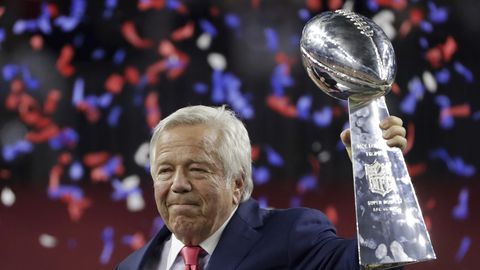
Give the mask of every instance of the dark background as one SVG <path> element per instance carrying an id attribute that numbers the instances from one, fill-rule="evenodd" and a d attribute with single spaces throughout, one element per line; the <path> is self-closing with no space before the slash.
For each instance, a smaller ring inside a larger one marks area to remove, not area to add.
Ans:
<path id="1" fill-rule="evenodd" d="M 353 5 L 355 11 L 372 18 L 390 33 L 397 57 L 398 68 L 395 85 L 387 100 L 391 114 L 402 117 L 410 144 L 405 155 L 438 260 L 410 266 L 406 269 L 476 269 L 479 237 L 479 160 L 475 156 L 479 149 L 479 58 L 480 4 L 476 1 L 373 0 L 352 2 L 311 0 L 307 1 L 112 1 L 12 1 L 0 1 L 0 145 L 2 152 L 0 159 L 0 269 L 112 269 L 119 261 L 153 235 L 161 225 L 153 199 L 151 180 L 144 163 L 134 159 L 136 154 L 146 159 L 146 153 L 138 150 L 149 138 L 152 126 L 149 121 L 164 117 L 182 106 L 197 104 L 214 105 L 227 104 L 245 121 L 254 149 L 254 196 L 265 206 L 282 208 L 294 206 L 305 206 L 323 210 L 336 225 L 340 236 L 354 237 L 355 221 L 351 165 L 339 141 L 339 133 L 347 126 L 348 116 L 345 102 L 334 100 L 318 90 L 308 77 L 301 64 L 298 44 L 303 26 L 309 18 L 322 11 Z M 226 61 L 226 68 L 215 70 L 208 60 L 214 54 Z M 177 52 L 167 55 L 159 54 L 159 47 L 167 42 L 171 43 Z M 133 200 L 145 202 L 137 208 L 127 207 L 128 196 Z M 61 95 L 48 110 L 49 95 L 55 92 Z M 180 39 L 175 33 L 186 27 L 192 31 Z M 201 48 L 197 43 L 207 35 L 212 41 Z M 155 64 L 166 66 L 155 73 L 150 72 Z M 69 48 L 73 53 L 70 59 L 62 53 Z M 139 180 L 130 182 L 132 176 Z"/>

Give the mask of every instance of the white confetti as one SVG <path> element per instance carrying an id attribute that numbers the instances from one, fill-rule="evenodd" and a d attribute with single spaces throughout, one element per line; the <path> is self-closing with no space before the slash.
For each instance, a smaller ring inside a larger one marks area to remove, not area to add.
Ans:
<path id="1" fill-rule="evenodd" d="M 2 191 L 0 197 L 2 202 L 5 206 L 9 207 L 13 205 L 16 199 L 15 195 L 11 189 L 7 187 L 4 187 Z"/>
<path id="2" fill-rule="evenodd" d="M 321 163 L 325 163 L 329 161 L 331 158 L 331 154 L 327 151 L 322 151 L 322 152 L 318 154 L 318 159 Z"/>
<path id="3" fill-rule="evenodd" d="M 135 188 L 139 185 L 140 181 L 140 180 L 139 176 L 135 175 L 132 175 L 127 177 L 123 180 L 122 185 L 124 189 L 129 190 Z"/>
<path id="4" fill-rule="evenodd" d="M 145 202 L 143 198 L 141 193 L 134 193 L 128 196 L 127 197 L 127 209 L 132 212 L 135 212 L 143 210 L 145 206 Z"/>
<path id="5" fill-rule="evenodd" d="M 212 38 L 210 34 L 206 33 L 202 33 L 198 38 L 196 42 L 198 48 L 202 50 L 206 50 L 210 47 Z"/>
<path id="6" fill-rule="evenodd" d="M 135 163 L 140 166 L 143 167 L 147 167 L 145 166 L 149 165 L 149 144 L 150 143 L 146 142 L 140 145 L 140 146 L 137 150 L 134 156 Z"/>
<path id="7" fill-rule="evenodd" d="M 428 71 L 424 71 L 422 75 L 423 82 L 426 88 L 429 92 L 434 93 L 437 91 L 437 83 L 435 77 Z"/>
<path id="8" fill-rule="evenodd" d="M 225 57 L 221 54 L 217 53 L 210 53 L 207 58 L 207 60 L 212 69 L 221 71 L 225 69 L 227 64 Z"/>
<path id="9" fill-rule="evenodd" d="M 389 10 L 382 10 L 373 17 L 372 20 L 380 26 L 385 33 L 389 38 L 390 40 L 394 39 L 397 33 L 397 32 L 393 24 L 395 20 L 395 16 L 393 12 Z"/>
<path id="10" fill-rule="evenodd" d="M 57 244 L 57 240 L 54 236 L 47 234 L 41 234 L 39 237 L 39 241 L 40 245 L 41 245 L 46 248 L 54 248 Z"/>

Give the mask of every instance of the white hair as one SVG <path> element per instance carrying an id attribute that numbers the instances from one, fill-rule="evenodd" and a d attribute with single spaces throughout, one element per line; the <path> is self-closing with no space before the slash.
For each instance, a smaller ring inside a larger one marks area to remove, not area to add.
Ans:
<path id="1" fill-rule="evenodd" d="M 216 154 L 220 158 L 226 178 L 227 184 L 231 184 L 231 181 L 239 177 L 243 179 L 244 183 L 244 190 L 240 201 L 245 201 L 249 199 L 253 190 L 251 150 L 251 146 L 247 130 L 242 122 L 236 117 L 234 112 L 226 108 L 225 105 L 220 107 L 210 107 L 202 105 L 183 107 L 159 122 L 155 128 L 150 143 L 150 165 L 152 177 L 154 177 L 153 164 L 155 157 L 155 143 L 163 132 L 176 126 L 205 124 L 218 130 L 219 139 L 215 149 Z"/>

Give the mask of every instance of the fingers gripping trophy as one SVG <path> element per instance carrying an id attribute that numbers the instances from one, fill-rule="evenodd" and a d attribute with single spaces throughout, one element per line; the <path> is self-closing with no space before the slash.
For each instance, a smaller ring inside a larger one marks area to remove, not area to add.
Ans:
<path id="1" fill-rule="evenodd" d="M 387 146 L 379 127 L 379 122 L 389 115 L 384 96 L 390 91 L 396 72 L 396 62 L 392 44 L 381 28 L 368 18 L 345 10 L 325 12 L 311 19 L 304 27 L 300 43 L 303 63 L 308 75 L 323 92 L 337 99 L 348 99 L 349 115 L 351 134 L 353 171 L 354 181 L 359 259 L 361 266 L 367 269 L 385 269 L 410 263 L 431 260 L 436 258 L 406 166 L 401 150 Z"/>

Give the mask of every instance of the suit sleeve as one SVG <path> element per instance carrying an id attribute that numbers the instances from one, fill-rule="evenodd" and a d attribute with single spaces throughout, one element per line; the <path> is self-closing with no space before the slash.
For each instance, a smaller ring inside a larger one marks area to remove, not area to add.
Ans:
<path id="1" fill-rule="evenodd" d="M 291 269 L 320 269 L 337 270 L 359 269 L 357 246 L 356 240 L 350 240 L 342 238 L 337 235 L 334 227 L 322 212 L 310 209 L 301 211 L 289 231 L 289 239 L 288 237 L 289 263 Z"/>

